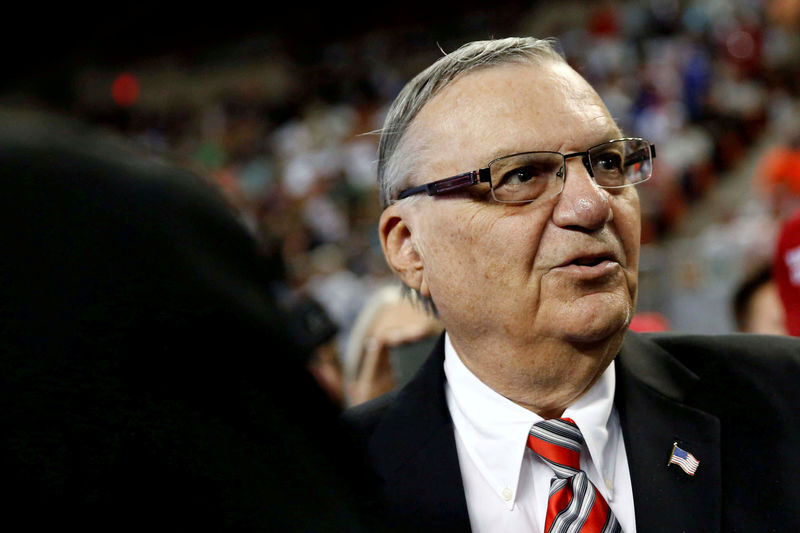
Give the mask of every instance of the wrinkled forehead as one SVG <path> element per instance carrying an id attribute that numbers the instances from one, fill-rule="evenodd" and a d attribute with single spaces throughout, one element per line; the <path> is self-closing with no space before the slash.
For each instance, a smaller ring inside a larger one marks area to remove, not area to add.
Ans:
<path id="1" fill-rule="evenodd" d="M 409 143 L 418 147 L 418 167 L 434 174 L 472 170 L 485 165 L 494 158 L 512 153 L 537 150 L 581 151 L 595 144 L 621 136 L 619 129 L 597 93 L 586 80 L 565 63 L 547 62 L 543 64 L 510 64 L 485 68 L 464 74 L 439 91 L 420 111 L 408 130 Z M 425 179 L 437 179 L 429 174 Z"/>

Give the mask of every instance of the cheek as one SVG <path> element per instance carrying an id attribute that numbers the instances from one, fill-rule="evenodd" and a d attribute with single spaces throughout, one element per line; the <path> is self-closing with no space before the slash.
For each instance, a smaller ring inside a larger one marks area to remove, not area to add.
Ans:
<path id="1" fill-rule="evenodd" d="M 542 213 L 529 211 L 523 207 L 506 207 L 509 211 L 506 216 L 493 218 L 481 226 L 483 230 L 472 252 L 478 262 L 484 266 L 485 278 L 498 287 L 507 286 L 516 291 L 529 284 L 539 252 L 539 249 L 547 219 Z"/>
<path id="2" fill-rule="evenodd" d="M 633 201 L 629 201 L 619 202 L 614 208 L 614 214 L 615 224 L 628 261 L 628 270 L 637 271 L 639 257 L 641 234 L 641 224 L 638 197 Z"/>
<path id="3" fill-rule="evenodd" d="M 516 206 L 516 212 L 508 209 L 508 213 L 491 211 L 487 209 L 478 210 L 470 216 L 432 217 L 426 228 L 423 247 L 426 277 L 435 298 L 438 291 L 440 298 L 457 294 L 463 305 L 470 294 L 479 294 L 475 298 L 484 299 L 493 294 L 501 294 L 507 298 L 507 291 L 514 290 L 518 296 L 520 288 L 528 285 L 542 230 L 543 222 L 529 215 L 523 216 L 520 208 Z M 453 225 L 452 220 L 460 220 L 459 225 Z"/>
<path id="4" fill-rule="evenodd" d="M 638 288 L 638 278 L 641 232 L 640 208 L 638 199 L 638 195 L 634 194 L 629 197 L 620 197 L 613 205 L 615 226 L 623 247 L 626 259 L 625 272 L 630 298 L 635 302 L 637 298 Z"/>

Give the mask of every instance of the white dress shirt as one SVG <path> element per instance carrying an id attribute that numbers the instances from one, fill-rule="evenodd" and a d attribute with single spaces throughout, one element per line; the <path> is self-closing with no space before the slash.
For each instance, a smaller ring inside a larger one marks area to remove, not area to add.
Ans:
<path id="1" fill-rule="evenodd" d="M 455 429 L 456 444 L 473 533 L 500 532 L 542 532 L 545 522 L 549 488 L 554 471 L 526 446 L 527 436 L 534 423 L 541 421 L 541 417 L 497 393 L 477 378 L 463 363 L 446 335 L 445 350 L 446 398 Z M 613 405 L 615 386 L 614 362 L 594 385 L 561 415 L 573 419 L 583 434 L 586 446 L 581 454 L 581 467 L 609 504 L 625 533 L 635 533 L 635 519 L 631 483 L 618 414 Z"/>

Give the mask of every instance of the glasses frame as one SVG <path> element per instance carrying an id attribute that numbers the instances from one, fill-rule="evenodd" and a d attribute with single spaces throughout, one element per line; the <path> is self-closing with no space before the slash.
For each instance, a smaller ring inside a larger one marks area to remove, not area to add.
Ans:
<path id="1" fill-rule="evenodd" d="M 496 162 L 506 158 L 535 153 L 558 154 L 563 158 L 563 165 L 557 176 L 562 179 L 562 187 L 556 195 L 562 191 L 565 180 L 566 159 L 582 156 L 582 163 L 591 177 L 595 179 L 590 160 L 589 152 L 603 145 L 620 141 L 641 141 L 649 145 L 651 162 L 656 156 L 655 145 L 641 138 L 627 137 L 606 141 L 593 146 L 584 151 L 565 154 L 553 151 L 540 151 L 522 152 L 499 157 L 489 162 L 486 167 L 449 177 L 406 189 L 399 193 L 397 200 L 424 193 L 430 196 L 440 195 L 449 193 L 482 183 L 488 183 L 494 200 L 499 203 L 514 204 L 524 204 L 532 202 L 538 199 L 518 201 L 498 200 L 495 195 L 494 188 L 491 183 L 491 176 L 490 167 Z M 648 180 L 652 177 L 652 167 L 650 175 L 643 180 L 633 183 L 626 183 L 622 185 L 605 186 L 598 183 L 598 187 L 606 189 L 614 189 L 633 186 Z"/>

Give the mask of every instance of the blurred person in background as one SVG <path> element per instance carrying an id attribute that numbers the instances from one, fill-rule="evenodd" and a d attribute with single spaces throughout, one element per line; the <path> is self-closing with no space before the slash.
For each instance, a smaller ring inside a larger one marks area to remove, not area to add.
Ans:
<path id="1" fill-rule="evenodd" d="M 30 530 L 131 531 L 153 530 L 190 531 L 377 531 L 370 521 L 368 481 L 341 432 L 338 409 L 305 369 L 309 346 L 288 323 L 292 311 L 272 291 L 280 269 L 257 251 L 257 245 L 216 190 L 199 178 L 83 125 L 26 110 L 0 111 L 0 151 L 3 259 L 0 263 L 0 428 L 4 522 Z"/>
<path id="2" fill-rule="evenodd" d="M 785 314 L 785 328 L 789 335 L 800 337 L 800 210 L 797 210 L 783 221 L 779 230 L 774 256 L 774 269 L 773 274 L 779 295 Z"/>
<path id="3" fill-rule="evenodd" d="M 785 322 L 785 313 L 773 275 L 773 267 L 771 262 L 756 269 L 740 283 L 734 294 L 732 307 L 737 331 L 747 333 L 755 333 L 783 335 L 787 334 Z"/>
<path id="4" fill-rule="evenodd" d="M 346 414 L 380 480 L 390 520 L 423 531 L 681 531 L 688 532 L 794 530 L 800 528 L 800 465 L 795 456 L 800 444 L 797 380 L 800 363 L 800 341 L 781 336 L 688 336 L 669 333 L 643 334 L 628 331 L 637 298 L 641 220 L 636 185 L 650 178 L 655 146 L 620 130 L 596 92 L 545 39 L 513 38 L 469 43 L 439 59 L 406 85 L 389 109 L 380 140 L 378 173 L 383 209 L 378 229 L 387 262 L 406 287 L 433 306 L 446 330 L 415 377 L 405 387 L 350 409 Z"/>
<path id="5" fill-rule="evenodd" d="M 399 286 L 392 284 L 380 288 L 373 293 L 357 317 L 348 337 L 344 359 L 344 385 L 348 406 L 360 404 L 406 384 L 426 358 L 442 330 L 441 322 L 418 301 Z"/>
<path id="6" fill-rule="evenodd" d="M 794 131 L 783 143 L 768 149 L 760 162 L 760 167 L 757 174 L 760 178 L 762 190 L 766 197 L 768 203 L 777 219 L 781 220 L 792 215 L 800 206 L 800 132 Z"/>
<path id="7" fill-rule="evenodd" d="M 312 298 L 302 293 L 286 295 L 288 301 L 284 302 L 287 309 L 288 326 L 292 336 L 308 355 L 305 361 L 305 366 L 338 407 L 344 407 L 344 389 L 342 373 L 336 342 L 336 336 L 339 329 L 322 306 Z"/>

